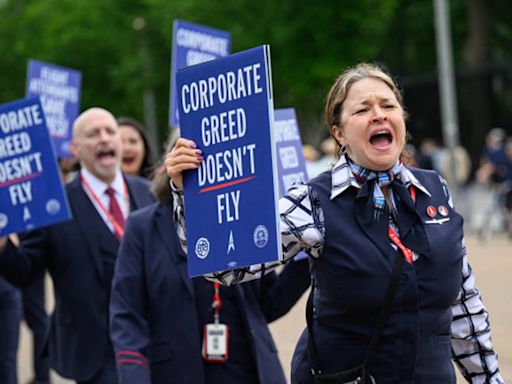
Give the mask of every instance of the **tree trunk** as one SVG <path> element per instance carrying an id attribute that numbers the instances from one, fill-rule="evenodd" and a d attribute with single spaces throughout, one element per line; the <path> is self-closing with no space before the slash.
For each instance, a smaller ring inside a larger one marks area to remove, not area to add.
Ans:
<path id="1" fill-rule="evenodd" d="M 490 39 L 490 32 L 489 28 L 491 3 L 487 0 L 466 0 L 468 32 L 463 51 L 464 66 L 469 70 L 467 81 L 462 82 L 461 103 L 466 107 L 461 109 L 467 111 L 468 115 L 459 120 L 466 121 L 465 126 L 461 127 L 462 142 L 466 148 L 470 148 L 471 158 L 473 165 L 477 166 L 485 134 L 493 125 L 493 120 L 491 114 L 492 97 L 491 86 L 491 73 L 488 66 L 490 59 L 489 43 Z"/>

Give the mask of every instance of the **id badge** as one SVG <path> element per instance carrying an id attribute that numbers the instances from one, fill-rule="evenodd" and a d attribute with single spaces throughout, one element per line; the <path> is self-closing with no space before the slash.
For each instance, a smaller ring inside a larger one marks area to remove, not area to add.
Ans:
<path id="1" fill-rule="evenodd" d="M 228 345 L 229 329 L 226 324 L 205 324 L 204 331 L 202 353 L 204 360 L 211 362 L 225 362 L 228 358 Z"/>

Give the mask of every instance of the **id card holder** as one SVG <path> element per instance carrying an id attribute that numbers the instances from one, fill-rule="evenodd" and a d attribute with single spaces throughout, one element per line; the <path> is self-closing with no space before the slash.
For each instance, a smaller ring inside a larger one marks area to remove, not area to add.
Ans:
<path id="1" fill-rule="evenodd" d="M 206 324 L 204 328 L 202 355 L 204 359 L 209 362 L 225 362 L 228 358 L 228 347 L 229 329 L 226 324 L 221 324 L 214 323 L 210 324 Z"/>

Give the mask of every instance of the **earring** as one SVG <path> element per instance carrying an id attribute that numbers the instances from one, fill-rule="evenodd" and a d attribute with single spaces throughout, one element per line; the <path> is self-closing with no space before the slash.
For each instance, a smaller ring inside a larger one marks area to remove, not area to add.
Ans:
<path id="1" fill-rule="evenodd" d="M 340 157 L 345 155 L 347 152 L 347 146 L 342 144 L 340 144 L 339 152 L 340 156 Z"/>

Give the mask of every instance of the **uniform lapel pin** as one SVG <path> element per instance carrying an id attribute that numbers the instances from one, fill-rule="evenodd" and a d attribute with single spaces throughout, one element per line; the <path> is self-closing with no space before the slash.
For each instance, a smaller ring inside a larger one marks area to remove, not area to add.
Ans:
<path id="1" fill-rule="evenodd" d="M 440 205 L 438 208 L 438 212 L 443 216 L 445 217 L 448 216 L 448 210 L 445 205 Z"/>
<path id="2" fill-rule="evenodd" d="M 437 211 L 435 207 L 431 205 L 429 205 L 426 211 L 428 216 L 432 218 L 433 218 L 437 215 Z"/>

